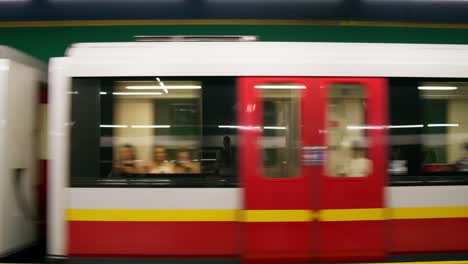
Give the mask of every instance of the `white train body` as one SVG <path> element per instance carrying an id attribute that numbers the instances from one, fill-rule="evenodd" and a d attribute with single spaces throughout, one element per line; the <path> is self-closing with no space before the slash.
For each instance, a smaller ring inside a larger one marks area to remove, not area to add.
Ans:
<path id="1" fill-rule="evenodd" d="M 37 118 L 39 89 L 40 84 L 47 82 L 47 69 L 46 65 L 31 57 L 13 49 L 0 45 L 0 174 L 0 256 L 6 256 L 33 244 L 37 239 L 37 214 L 38 154 L 37 138 L 39 126 Z"/>
<path id="2" fill-rule="evenodd" d="M 120 256 L 108 247 L 97 245 L 95 251 L 86 248 L 83 241 L 73 242 L 75 221 L 78 225 L 86 222 L 91 225 L 100 221 L 121 221 L 138 222 L 138 215 L 135 219 L 124 213 L 133 210 L 144 210 L 165 213 L 169 210 L 221 210 L 220 215 L 246 211 L 259 209 L 250 208 L 245 188 L 251 188 L 243 182 L 238 187 L 222 188 L 159 188 L 152 186 L 141 188 L 97 186 L 90 187 L 76 186 L 70 183 L 70 153 L 71 149 L 70 126 L 72 82 L 73 78 L 120 78 L 148 76 L 159 77 L 231 76 L 235 77 L 290 78 L 336 77 L 351 78 L 441 78 L 468 79 L 468 46 L 460 45 L 367 44 L 351 43 L 285 43 L 281 42 L 195 43 L 170 43 L 94 43 L 73 45 L 67 52 L 66 57 L 52 59 L 50 66 L 50 85 L 51 91 L 49 144 L 49 208 L 48 255 L 60 257 L 93 255 L 98 256 Z M 384 195 L 382 208 L 386 208 L 384 221 L 398 221 L 412 218 L 407 208 L 414 208 L 423 215 L 429 210 L 446 212 L 447 218 L 468 219 L 468 186 L 389 186 L 386 179 L 382 187 Z M 171 244 L 167 250 L 131 249 L 119 248 L 125 254 L 157 257 L 172 256 L 169 252 L 181 252 L 179 256 L 210 255 L 208 249 L 186 249 L 191 246 Z M 402 243 L 412 238 L 390 230 L 386 241 L 394 241 L 387 245 L 385 252 L 412 252 L 412 245 Z M 243 256 L 237 247 L 213 250 L 213 256 Z M 238 227 L 249 220 L 239 213 L 222 221 L 231 222 Z M 450 245 L 441 251 L 462 251 L 468 249 Z M 155 224 L 165 220 L 164 216 L 154 216 Z M 116 210 L 116 216 L 104 215 L 106 210 Z M 168 215 L 168 221 L 177 221 L 179 216 Z M 238 144 L 237 140 L 245 134 L 241 134 L 233 137 L 234 144 Z M 210 220 L 194 216 L 196 221 L 206 222 Z M 171 241 L 185 241 L 174 235 Z M 210 239 L 210 231 L 206 230 L 206 239 Z M 447 213 L 457 208 L 459 213 Z M 242 180 L 250 175 L 239 175 Z M 415 247 L 422 251 L 427 250 L 420 246 Z M 427 252 L 438 251 L 428 247 Z M 85 212 L 97 213 L 93 217 Z M 239 230 L 237 235 L 243 236 Z"/>

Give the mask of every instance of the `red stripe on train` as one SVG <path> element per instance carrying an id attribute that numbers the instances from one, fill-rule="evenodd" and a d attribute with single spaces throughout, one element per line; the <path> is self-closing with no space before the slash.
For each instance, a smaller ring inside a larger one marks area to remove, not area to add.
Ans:
<path id="1" fill-rule="evenodd" d="M 386 249 L 385 245 L 387 232 L 385 232 L 386 221 L 327 221 L 319 223 L 318 227 L 320 231 L 318 233 L 319 247 L 318 257 L 320 261 L 334 262 L 357 261 L 381 261 L 385 260 L 385 253 Z"/>
<path id="2" fill-rule="evenodd" d="M 69 254 L 73 256 L 87 255 L 102 256 L 175 256 L 183 257 L 194 256 L 237 256 L 241 254 L 240 248 L 246 246 L 241 244 L 240 236 L 242 235 L 239 223 L 235 222 L 118 222 L 70 221 L 69 226 Z M 388 253 L 426 253 L 468 251 L 468 241 L 464 234 L 468 233 L 468 217 L 458 219 L 432 219 L 392 220 L 387 222 Z M 282 237 L 280 230 L 276 229 L 275 236 L 266 238 L 262 241 L 255 241 L 256 245 L 252 245 L 260 252 L 271 254 L 270 250 L 262 251 L 262 245 L 280 243 L 295 242 L 290 238 Z M 253 232 L 274 226 L 268 223 L 256 223 Z M 325 251 L 318 252 L 318 256 L 328 256 L 337 254 L 337 252 L 330 254 Z M 329 243 L 329 241 L 316 238 L 317 243 Z M 351 232 L 345 228 L 335 232 Z M 358 250 L 345 247 L 347 252 Z M 328 247 L 322 244 L 319 248 L 323 250 Z M 302 235 L 298 235 L 295 239 L 302 239 Z M 345 241 L 334 241 L 342 245 Z M 364 237 L 370 235 L 362 233 Z M 360 242 L 356 241 L 357 248 Z"/>
<path id="3" fill-rule="evenodd" d="M 239 255 L 239 223 L 235 222 L 116 222 L 94 221 L 68 221 L 69 239 L 69 254 L 73 256 L 85 255 L 120 256 L 126 255 L 159 256 L 198 256 L 196 255 L 225 256 Z"/>
<path id="4" fill-rule="evenodd" d="M 468 241 L 467 237 L 468 231 L 468 218 L 454 218 L 450 219 L 423 219 L 401 220 L 393 220 L 389 221 L 390 249 L 392 253 L 445 252 L 454 251 L 468 251 Z"/>

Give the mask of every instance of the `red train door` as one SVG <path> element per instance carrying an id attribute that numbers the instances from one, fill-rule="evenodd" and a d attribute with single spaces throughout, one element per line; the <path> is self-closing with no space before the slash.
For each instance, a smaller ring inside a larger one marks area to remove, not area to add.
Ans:
<path id="1" fill-rule="evenodd" d="M 243 244 L 242 257 L 249 262 L 284 262 L 323 260 L 379 259 L 384 257 L 384 201 L 385 149 L 386 93 L 384 80 L 375 78 L 339 78 L 250 77 L 239 79 L 240 171 L 244 192 Z"/>
<path id="2" fill-rule="evenodd" d="M 270 78 L 239 78 L 239 101 L 240 147 L 239 160 L 240 172 L 244 189 L 244 200 L 243 249 L 242 254 L 245 259 L 251 262 L 258 261 L 301 261 L 310 259 L 312 251 L 314 239 L 317 235 L 314 231 L 313 225 L 312 200 L 315 196 L 312 181 L 312 167 L 304 166 L 301 161 L 301 146 L 312 145 L 313 132 L 312 127 L 306 120 L 313 120 L 313 110 L 307 99 L 311 97 L 312 85 L 308 78 Z"/>
<path id="3" fill-rule="evenodd" d="M 387 115 L 386 84 L 384 79 L 376 78 L 319 78 L 317 79 L 316 93 L 318 100 L 313 103 L 315 111 L 321 113 L 313 122 L 317 133 L 313 143 L 326 148 L 326 158 L 313 177 L 317 177 L 319 189 L 315 191 L 318 197 L 318 224 L 319 234 L 317 238 L 319 242 L 318 256 L 323 260 L 339 261 L 344 260 L 366 261 L 383 259 L 385 255 L 385 242 L 384 191 L 386 172 L 386 131 Z"/>

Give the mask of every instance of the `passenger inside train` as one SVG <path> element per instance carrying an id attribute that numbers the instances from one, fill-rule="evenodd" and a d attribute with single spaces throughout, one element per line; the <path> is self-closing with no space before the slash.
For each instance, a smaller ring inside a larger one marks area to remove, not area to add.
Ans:
<path id="1" fill-rule="evenodd" d="M 200 165 L 198 162 L 194 162 L 191 157 L 190 152 L 188 149 L 180 149 L 177 154 L 177 158 L 174 165 L 174 173 L 200 173 Z"/>
<path id="2" fill-rule="evenodd" d="M 464 145 L 464 157 L 457 162 L 455 166 L 458 171 L 463 172 L 468 172 L 468 143 L 467 141 Z"/>
<path id="3" fill-rule="evenodd" d="M 113 168 L 112 176 L 117 176 L 141 174 L 174 174 L 197 173 L 201 173 L 200 163 L 191 158 L 190 150 L 186 149 L 181 149 L 177 151 L 176 160 L 170 162 L 167 158 L 167 152 L 165 148 L 161 146 L 154 147 L 153 152 L 153 161 L 145 164 L 142 160 L 137 160 L 135 147 L 129 144 L 123 145 L 125 146 L 120 147 L 119 154 L 120 159 L 114 163 Z M 227 168 L 230 162 L 225 163 Z"/>
<path id="4" fill-rule="evenodd" d="M 130 144 L 125 144 L 124 146 L 120 147 L 119 152 L 119 159 L 114 163 L 113 168 L 113 175 L 121 176 L 125 174 L 139 174 L 144 173 L 145 170 L 141 161 L 137 159 L 136 151 L 134 146 Z"/>
<path id="5" fill-rule="evenodd" d="M 366 157 L 367 148 L 365 142 L 361 140 L 356 140 L 352 142 L 351 151 L 352 149 L 350 161 L 346 165 L 346 169 L 343 176 L 354 177 L 364 177 L 368 175 L 372 172 L 372 161 Z"/>
<path id="6" fill-rule="evenodd" d="M 149 173 L 159 173 L 163 174 L 168 173 L 174 173 L 174 165 L 167 160 L 167 153 L 165 148 L 160 146 L 156 146 L 153 150 L 153 160 L 151 164 L 149 166 Z"/>
<path id="7" fill-rule="evenodd" d="M 232 174 L 233 167 L 235 155 L 233 149 L 231 145 L 231 140 L 229 136 L 224 136 L 223 139 L 223 147 L 218 153 L 217 162 L 218 160 L 217 168 L 218 166 L 218 173 L 222 175 L 228 174 Z"/>

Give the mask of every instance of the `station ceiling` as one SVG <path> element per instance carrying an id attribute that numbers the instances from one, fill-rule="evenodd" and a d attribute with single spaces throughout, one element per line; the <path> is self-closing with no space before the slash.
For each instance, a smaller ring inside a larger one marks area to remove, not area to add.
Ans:
<path id="1" fill-rule="evenodd" d="M 340 21 L 346 20 L 359 21 L 444 23 L 468 23 L 468 1 L 463 0 L 326 0 L 0 0 L 0 21 L 31 21 L 64 20 L 128 20 L 151 19 L 270 19 Z"/>

